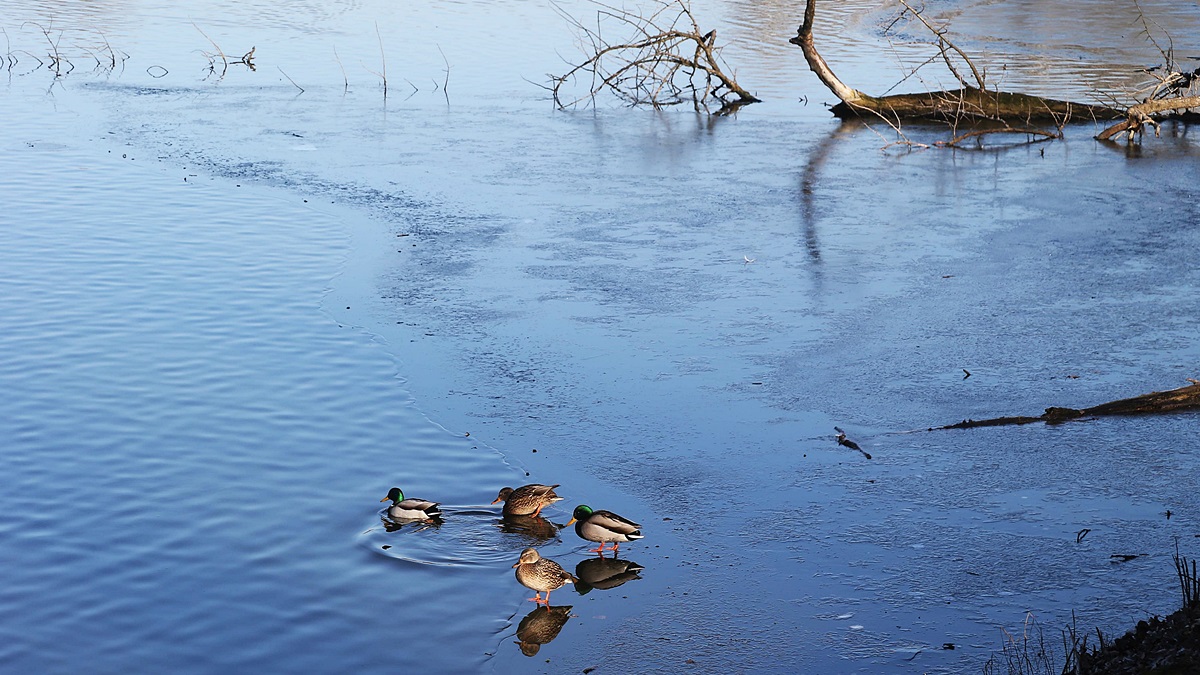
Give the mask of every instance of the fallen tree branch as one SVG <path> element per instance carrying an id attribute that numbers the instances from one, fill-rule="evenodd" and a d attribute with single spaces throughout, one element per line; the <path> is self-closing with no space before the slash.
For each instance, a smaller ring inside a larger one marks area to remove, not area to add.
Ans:
<path id="1" fill-rule="evenodd" d="M 1082 409 L 1050 407 L 1040 416 L 1025 416 L 1003 417 L 981 420 L 966 420 L 953 424 L 933 428 L 929 430 L 956 429 L 1027 424 L 1038 422 L 1054 424 L 1085 418 L 1104 416 L 1125 415 L 1158 414 L 1200 409 L 1200 381 L 1189 379 L 1190 385 L 1163 392 L 1155 392 L 1131 398 L 1113 401 Z"/>
<path id="2" fill-rule="evenodd" d="M 848 438 L 844 431 L 840 428 L 835 426 L 834 428 L 837 433 L 836 440 L 838 444 L 849 448 L 861 452 L 867 460 L 873 459 L 871 455 L 860 447 L 856 442 Z"/>
<path id="3" fill-rule="evenodd" d="M 720 114 L 760 100 L 738 84 L 733 75 L 725 72 L 714 30 L 703 32 L 693 14 L 688 0 L 656 0 L 657 9 L 648 15 L 595 2 L 598 8 L 595 28 L 588 26 L 556 5 L 556 10 L 574 27 L 587 58 L 562 75 L 550 75 L 549 90 L 557 107 L 563 110 L 593 101 L 605 89 L 631 105 L 647 105 L 657 108 L 691 102 L 697 111 L 707 110 L 710 103 L 718 104 Z M 568 85 L 580 80 L 590 82 L 585 94 L 575 96 L 568 93 Z M 605 35 L 607 26 L 633 35 L 618 42 L 611 42 Z"/>
<path id="4" fill-rule="evenodd" d="M 1158 136 L 1158 124 L 1154 117 L 1157 113 L 1168 112 L 1184 111 L 1194 108 L 1200 108 L 1200 96 L 1191 96 L 1169 99 L 1152 100 L 1130 107 L 1127 113 L 1127 119 L 1109 127 L 1095 137 L 1099 140 L 1111 140 L 1113 136 L 1125 131 L 1131 139 L 1135 134 L 1143 130 L 1146 125 L 1152 126 L 1155 130 L 1155 135 Z"/>
<path id="5" fill-rule="evenodd" d="M 904 5 L 937 36 L 943 57 L 964 87 L 954 90 L 872 97 L 847 85 L 840 80 L 816 50 L 812 32 L 815 13 L 816 0 L 807 0 L 803 22 L 790 42 L 800 47 L 810 67 L 818 77 L 842 102 L 830 109 L 834 115 L 843 119 L 859 117 L 883 116 L 889 119 L 931 119 L 957 121 L 965 119 L 995 120 L 1028 125 L 1034 122 L 1051 122 L 1059 126 L 1076 115 L 1089 118 L 1114 119 L 1125 116 L 1122 111 L 1109 107 L 985 89 L 984 77 L 965 54 L 945 38 L 944 31 L 935 28 L 910 7 Z M 946 49 L 954 51 L 969 65 L 978 86 L 968 85 L 950 62 Z"/>

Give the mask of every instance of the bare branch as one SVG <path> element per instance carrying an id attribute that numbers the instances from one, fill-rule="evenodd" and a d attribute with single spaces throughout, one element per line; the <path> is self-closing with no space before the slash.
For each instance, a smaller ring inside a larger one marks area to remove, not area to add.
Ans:
<path id="1" fill-rule="evenodd" d="M 586 25 L 555 4 L 555 9 L 576 31 L 578 44 L 588 58 L 573 65 L 562 75 L 551 74 L 548 88 L 557 107 L 566 109 L 589 101 L 594 105 L 598 94 L 607 91 L 631 105 L 645 105 L 657 108 L 691 102 L 696 110 L 708 110 L 709 101 L 720 104 L 720 112 L 759 100 L 743 88 L 725 71 L 714 31 L 702 32 L 687 0 L 655 0 L 656 7 L 650 14 L 644 15 L 597 2 L 595 27 Z M 588 81 L 586 93 L 573 98 L 566 98 L 567 86 L 584 79 Z M 631 37 L 619 42 L 610 41 L 604 36 L 609 28 L 627 33 Z"/>
<path id="2" fill-rule="evenodd" d="M 940 50 L 944 61 L 959 82 L 966 86 L 970 86 L 957 71 L 946 52 L 947 47 L 957 53 L 969 67 L 980 90 L 986 88 L 984 77 L 978 70 L 971 59 L 960 49 L 946 37 L 947 30 L 943 28 L 939 29 L 934 27 L 921 13 L 914 9 L 904 0 L 899 0 L 900 4 L 910 12 L 937 37 Z"/>

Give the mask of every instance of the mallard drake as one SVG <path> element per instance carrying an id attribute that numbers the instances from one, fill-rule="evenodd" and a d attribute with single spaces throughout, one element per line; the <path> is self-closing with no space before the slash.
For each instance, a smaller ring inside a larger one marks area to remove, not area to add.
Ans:
<path id="1" fill-rule="evenodd" d="M 594 510 L 586 505 L 579 505 L 575 509 L 571 520 L 566 525 L 575 524 L 575 530 L 578 536 L 586 540 L 600 543 L 599 547 L 589 551 L 603 554 L 606 543 L 613 543 L 612 550 L 615 555 L 620 543 L 643 538 L 638 524 L 607 510 Z"/>
<path id="2" fill-rule="evenodd" d="M 560 485 L 549 486 L 538 484 L 531 484 L 514 489 L 510 487 L 503 487 L 492 504 L 504 501 L 503 515 L 526 515 L 537 516 L 543 508 L 563 499 L 555 494 L 554 489 Z"/>
<path id="3" fill-rule="evenodd" d="M 380 502 L 393 501 L 387 512 L 392 519 L 407 520 L 429 520 L 441 516 L 440 504 L 426 500 L 414 498 L 405 498 L 403 492 L 397 487 L 393 487 Z"/>
<path id="4" fill-rule="evenodd" d="M 522 552 L 518 561 L 512 567 L 516 569 L 515 575 L 517 580 L 523 585 L 535 591 L 535 597 L 528 600 L 549 606 L 549 595 L 551 591 L 560 588 L 568 582 L 574 583 L 578 580 L 565 570 L 555 561 L 541 557 L 536 549 L 531 547 L 526 549 Z M 540 598 L 540 592 L 545 592 L 546 596 L 544 600 Z"/>

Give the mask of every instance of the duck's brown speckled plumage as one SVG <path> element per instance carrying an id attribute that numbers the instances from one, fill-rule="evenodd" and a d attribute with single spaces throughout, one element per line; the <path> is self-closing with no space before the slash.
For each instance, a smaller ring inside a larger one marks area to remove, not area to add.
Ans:
<path id="1" fill-rule="evenodd" d="M 563 499 L 553 491 L 560 485 L 552 485 L 530 484 L 515 489 L 508 487 L 502 488 L 493 504 L 504 500 L 503 515 L 538 515 L 543 508 Z"/>
<path id="2" fill-rule="evenodd" d="M 529 600 L 548 605 L 549 596 L 550 592 L 559 588 L 569 582 L 573 583 L 577 581 L 575 577 L 566 571 L 555 561 L 541 557 L 535 548 L 526 548 L 522 553 L 517 563 L 512 566 L 516 569 L 515 575 L 517 580 L 523 585 L 535 591 L 535 597 Z M 541 592 L 545 592 L 547 597 L 543 600 L 539 597 Z"/>

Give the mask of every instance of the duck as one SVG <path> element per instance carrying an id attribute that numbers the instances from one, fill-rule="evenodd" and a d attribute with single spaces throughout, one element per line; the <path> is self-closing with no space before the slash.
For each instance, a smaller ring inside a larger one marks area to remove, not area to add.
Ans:
<path id="1" fill-rule="evenodd" d="M 547 558 L 542 558 L 535 547 L 525 548 L 518 560 L 512 567 L 516 569 L 515 577 L 522 585 L 535 591 L 535 597 L 527 600 L 549 607 L 549 598 L 550 592 L 562 587 L 568 582 L 575 583 L 579 580 L 566 571 L 556 562 Z M 545 599 L 540 598 L 541 591 L 546 593 Z"/>
<path id="2" fill-rule="evenodd" d="M 640 531 L 641 525 L 607 510 L 594 510 L 588 505 L 579 505 L 574 509 L 573 516 L 564 526 L 575 524 L 575 531 L 580 538 L 601 544 L 598 548 L 588 550 L 598 553 L 602 556 L 607 543 L 612 543 L 612 553 L 616 554 L 620 543 L 645 538 Z"/>
<path id="3" fill-rule="evenodd" d="M 386 496 L 380 502 L 393 501 L 392 505 L 387 510 L 388 516 L 394 519 L 405 520 L 430 520 L 441 517 L 440 504 L 423 499 L 413 498 L 406 498 L 400 488 L 392 487 Z"/>
<path id="4" fill-rule="evenodd" d="M 529 484 L 518 488 L 505 487 L 500 490 L 497 497 L 492 504 L 504 501 L 503 516 L 516 516 L 521 515 L 538 516 L 543 508 L 563 499 L 554 493 L 554 489 L 560 485 Z"/>

